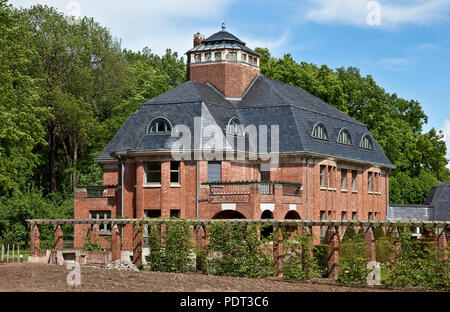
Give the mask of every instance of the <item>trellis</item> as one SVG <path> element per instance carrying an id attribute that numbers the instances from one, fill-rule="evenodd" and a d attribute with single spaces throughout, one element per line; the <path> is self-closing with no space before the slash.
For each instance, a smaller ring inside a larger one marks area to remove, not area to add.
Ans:
<path id="1" fill-rule="evenodd" d="M 120 232 L 123 227 L 130 225 L 134 227 L 133 244 L 133 260 L 137 265 L 142 264 L 143 230 L 143 225 L 157 224 L 162 225 L 169 222 L 188 222 L 192 225 L 198 249 L 205 247 L 207 226 L 214 222 L 227 222 L 235 224 L 257 224 L 264 225 L 271 224 L 275 231 L 281 227 L 302 227 L 312 232 L 313 227 L 327 227 L 328 259 L 328 272 L 330 277 L 336 278 L 338 273 L 339 251 L 339 227 L 363 227 L 365 241 L 370 250 L 369 261 L 376 261 L 374 228 L 382 227 L 395 235 L 399 235 L 399 229 L 406 226 L 413 227 L 424 227 L 435 231 L 435 245 L 444 261 L 448 261 L 448 237 L 449 221 L 402 221 L 398 222 L 384 221 L 332 220 L 303 220 L 259 219 L 226 219 L 222 220 L 216 219 L 141 219 L 108 219 L 104 220 L 92 219 L 36 219 L 26 221 L 30 224 L 31 240 L 31 256 L 36 255 L 36 251 L 40 248 L 39 225 L 54 225 L 54 249 L 63 249 L 63 236 L 62 225 L 68 224 L 77 225 L 87 225 L 98 226 L 104 224 L 110 224 L 112 228 L 111 239 L 112 261 L 120 259 L 122 250 Z M 276 269 L 279 274 L 282 270 L 282 248 L 280 239 L 275 237 L 273 254 L 275 261 Z"/>

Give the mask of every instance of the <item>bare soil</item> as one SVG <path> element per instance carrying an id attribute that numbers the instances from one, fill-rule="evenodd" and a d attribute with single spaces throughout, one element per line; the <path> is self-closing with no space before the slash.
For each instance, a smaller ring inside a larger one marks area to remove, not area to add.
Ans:
<path id="1" fill-rule="evenodd" d="M 281 278 L 259 279 L 213 276 L 213 275 L 166 273 L 143 271 L 137 272 L 81 266 L 81 286 L 68 286 L 67 281 L 67 276 L 71 271 L 65 266 L 59 266 L 47 264 L 21 263 L 1 263 L 0 268 L 0 292 L 64 292 L 68 291 L 83 292 L 356 292 L 402 291 L 400 290 L 391 290 L 379 287 L 343 286 L 330 279 L 319 279 L 306 282 L 291 282 L 285 281 Z"/>

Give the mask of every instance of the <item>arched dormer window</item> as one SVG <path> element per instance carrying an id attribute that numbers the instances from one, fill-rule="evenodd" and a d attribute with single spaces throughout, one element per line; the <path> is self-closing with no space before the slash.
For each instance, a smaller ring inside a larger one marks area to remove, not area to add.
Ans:
<path id="1" fill-rule="evenodd" d="M 172 127 L 170 123 L 167 119 L 159 117 L 154 119 L 153 119 L 149 125 L 147 131 L 148 134 L 162 134 L 171 133 L 172 129 Z"/>
<path id="2" fill-rule="evenodd" d="M 234 117 L 229 121 L 227 128 L 227 134 L 230 135 L 238 136 L 242 136 L 244 135 L 244 131 L 243 127 L 240 122 L 238 118 Z"/>
<path id="3" fill-rule="evenodd" d="M 372 141 L 369 135 L 368 134 L 364 134 L 361 140 L 360 146 L 361 148 L 373 150 L 373 146 Z"/>
<path id="4" fill-rule="evenodd" d="M 323 140 L 328 140 L 328 136 L 326 128 L 324 124 L 322 123 L 316 123 L 316 124 L 313 129 L 312 133 L 312 137 L 315 138 Z"/>
<path id="5" fill-rule="evenodd" d="M 337 142 L 341 144 L 348 145 L 352 145 L 352 142 L 350 134 L 348 130 L 344 128 L 345 129 L 341 129 L 338 135 Z"/>

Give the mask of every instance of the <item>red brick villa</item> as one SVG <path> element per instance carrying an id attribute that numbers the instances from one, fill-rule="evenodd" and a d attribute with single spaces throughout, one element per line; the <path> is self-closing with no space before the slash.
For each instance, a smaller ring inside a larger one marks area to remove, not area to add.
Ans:
<path id="1" fill-rule="evenodd" d="M 324 219 L 341 220 L 385 220 L 389 203 L 388 192 L 388 172 L 394 168 L 365 126 L 300 88 L 270 79 L 260 74 L 259 61 L 260 55 L 224 28 L 207 38 L 198 33 L 194 37 L 194 47 L 187 52 L 187 82 L 142 104 L 139 110 L 133 113 L 95 161 L 103 166 L 103 186 L 78 188 L 75 193 L 74 217 L 78 219 L 123 217 L 128 219 L 150 217 L 171 217 L 209 219 L 243 218 L 252 219 L 266 218 L 316 220 Z M 122 230 L 122 250 L 131 252 L 133 248 L 133 227 L 129 225 Z M 75 225 L 75 248 L 82 248 L 88 225 Z M 100 236 L 105 247 L 111 229 L 102 224 Z"/>

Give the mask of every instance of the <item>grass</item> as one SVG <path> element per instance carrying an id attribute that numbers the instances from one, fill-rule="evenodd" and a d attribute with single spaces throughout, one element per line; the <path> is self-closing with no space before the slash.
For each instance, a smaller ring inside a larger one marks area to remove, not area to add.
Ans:
<path id="1" fill-rule="evenodd" d="M 22 261 L 26 262 L 30 254 L 30 249 L 20 249 L 20 255 L 18 255 L 17 252 L 17 248 L 14 252 L 14 258 L 13 258 L 12 251 L 10 248 L 9 253 L 9 260 L 11 263 L 13 259 L 16 261 L 19 259 L 19 256 L 22 255 Z M 5 247 L 3 259 L 4 262 L 6 262 L 7 256 L 7 248 Z"/>

